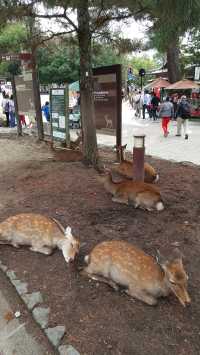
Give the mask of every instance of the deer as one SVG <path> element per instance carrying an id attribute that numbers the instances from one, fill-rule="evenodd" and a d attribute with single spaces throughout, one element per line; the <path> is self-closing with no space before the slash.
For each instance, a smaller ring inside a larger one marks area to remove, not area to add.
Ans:
<path id="1" fill-rule="evenodd" d="M 108 128 L 112 129 L 113 128 L 113 124 L 112 119 L 107 118 L 110 116 L 106 115 L 104 116 L 106 123 L 106 128 Z"/>
<path id="2" fill-rule="evenodd" d="M 75 150 L 80 148 L 81 144 L 82 146 L 83 136 L 82 131 L 80 131 L 80 133 L 76 131 L 77 138 L 73 141 L 70 141 L 70 148 Z"/>
<path id="3" fill-rule="evenodd" d="M 134 205 L 135 208 L 139 208 L 150 211 L 156 210 L 161 212 L 164 208 L 163 201 L 158 187 L 148 183 L 128 180 L 120 182 L 113 182 L 112 175 L 110 171 L 105 174 L 98 176 L 97 180 L 103 183 L 104 187 L 106 191 L 112 194 L 112 201 L 115 202 L 130 205 Z"/>
<path id="4" fill-rule="evenodd" d="M 80 245 L 79 241 L 72 234 L 71 229 L 69 226 L 65 229 L 58 220 L 40 214 L 32 213 L 22 213 L 9 217 L 0 223 L 0 244 L 6 244 L 11 245 L 17 248 L 24 245 L 29 246 L 31 251 L 33 251 L 48 255 L 52 254 L 53 250 L 56 248 L 61 249 L 65 260 L 68 263 L 74 260 L 76 255 L 79 251 Z"/>
<path id="5" fill-rule="evenodd" d="M 103 241 L 95 246 L 89 255 L 85 256 L 85 261 L 88 265 L 82 269 L 81 274 L 98 281 L 106 283 L 117 291 L 119 290 L 119 286 L 123 287 L 125 292 L 130 296 L 139 300 L 149 305 L 154 306 L 157 304 L 160 297 L 166 297 L 171 293 L 175 295 L 183 307 L 192 303 L 187 290 L 187 286 L 188 276 L 185 271 L 182 260 L 182 255 L 178 250 L 174 250 L 170 259 L 166 259 L 159 254 L 157 260 L 140 249 L 133 245 L 127 242 L 118 240 Z"/>
<path id="6" fill-rule="evenodd" d="M 82 131 L 78 132 L 77 130 L 76 132 L 76 136 L 77 136 L 75 140 L 73 141 L 70 140 L 69 147 L 70 149 L 75 150 L 81 149 L 83 137 Z M 61 142 L 61 147 L 66 148 L 67 146 L 66 142 Z M 53 149 L 54 151 L 54 148 Z"/>
<path id="7" fill-rule="evenodd" d="M 115 164 L 112 166 L 112 170 L 123 177 L 127 179 L 133 179 L 134 173 L 134 167 L 133 162 L 125 159 L 125 154 L 124 152 L 126 148 L 127 144 L 123 145 L 121 145 L 117 147 L 115 147 L 117 151 L 119 156 L 120 162 L 119 164 Z M 159 180 L 159 176 L 156 172 L 155 170 L 149 163 L 145 162 L 144 165 L 144 181 L 148 183 L 151 183 L 156 182 Z"/>

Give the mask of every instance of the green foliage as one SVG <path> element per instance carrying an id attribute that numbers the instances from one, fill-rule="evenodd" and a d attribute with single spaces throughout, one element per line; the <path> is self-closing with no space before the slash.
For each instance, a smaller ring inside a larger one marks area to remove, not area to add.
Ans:
<path id="1" fill-rule="evenodd" d="M 199 0 L 159 0 L 161 1 L 147 0 L 147 14 L 148 18 L 152 21 L 152 25 L 150 29 L 150 34 L 153 46 L 162 52 L 166 51 L 166 49 L 173 39 L 178 39 L 185 34 L 184 33 L 198 24 L 200 20 L 200 4 Z"/>
<path id="2" fill-rule="evenodd" d="M 78 80 L 79 76 L 79 55 L 77 47 L 62 47 L 61 45 L 57 46 L 51 44 L 51 45 L 45 48 L 40 48 L 37 55 L 40 84 L 56 83 L 60 84 L 61 83 L 67 82 L 69 83 Z"/>
<path id="3" fill-rule="evenodd" d="M 184 64 L 199 64 L 200 66 L 200 28 L 196 29 L 194 29 L 189 33 L 187 43 L 181 46 L 182 60 Z"/>
<path id="4" fill-rule="evenodd" d="M 19 52 L 24 49 L 24 44 L 27 38 L 27 32 L 25 26 L 21 23 L 12 23 L 7 25 L 3 28 L 2 29 L 0 33 L 0 51 L 3 52 L 8 53 L 12 52 L 13 53 Z"/>

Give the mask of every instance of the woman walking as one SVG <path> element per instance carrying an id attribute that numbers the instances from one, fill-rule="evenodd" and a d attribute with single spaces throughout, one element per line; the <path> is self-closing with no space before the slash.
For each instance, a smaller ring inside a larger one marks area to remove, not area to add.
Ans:
<path id="1" fill-rule="evenodd" d="M 174 114 L 174 110 L 172 102 L 170 102 L 170 98 L 168 97 L 166 97 L 165 101 L 160 105 L 159 116 L 161 119 L 162 117 L 162 127 L 164 135 L 164 137 L 167 137 L 169 133 L 168 129 L 168 125 L 170 120 L 173 116 Z"/>

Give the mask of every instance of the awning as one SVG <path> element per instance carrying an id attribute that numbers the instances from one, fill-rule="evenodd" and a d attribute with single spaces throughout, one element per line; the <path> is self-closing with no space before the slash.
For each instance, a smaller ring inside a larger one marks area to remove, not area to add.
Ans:
<path id="1" fill-rule="evenodd" d="M 180 90 L 195 89 L 199 89 L 200 87 L 200 86 L 193 81 L 191 80 L 183 80 L 176 82 L 170 85 L 165 89 L 170 90 Z"/>
<path id="2" fill-rule="evenodd" d="M 171 84 L 168 81 L 160 77 L 160 78 L 155 79 L 154 81 L 150 83 L 145 86 L 145 90 L 147 87 L 147 89 L 154 88 L 165 88 L 169 86 Z"/>
<path id="3" fill-rule="evenodd" d="M 69 86 L 69 91 L 76 91 L 76 92 L 80 91 L 79 82 L 80 81 L 78 81 L 71 83 Z"/>

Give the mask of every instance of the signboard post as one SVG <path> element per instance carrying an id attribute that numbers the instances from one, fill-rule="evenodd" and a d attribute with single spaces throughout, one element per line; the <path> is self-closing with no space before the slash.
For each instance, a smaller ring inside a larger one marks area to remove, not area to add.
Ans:
<path id="1" fill-rule="evenodd" d="M 66 145 L 68 145 L 70 141 L 69 130 L 69 118 L 68 107 L 69 105 L 68 100 L 69 102 L 68 95 L 68 89 L 67 87 L 65 88 L 55 88 L 51 89 L 50 94 L 50 106 L 51 126 L 52 142 L 54 141 L 52 140 L 62 141 L 66 142 Z"/>
<path id="2" fill-rule="evenodd" d="M 35 118 L 35 108 L 34 101 L 33 86 L 32 71 L 28 71 L 23 73 L 23 75 L 19 75 L 15 77 L 16 89 L 16 90 L 18 105 L 19 114 L 28 115 L 29 115 Z"/>
<path id="3" fill-rule="evenodd" d="M 93 69 L 94 91 L 95 119 L 96 123 L 96 127 L 99 133 L 105 134 L 116 135 L 116 145 L 119 146 L 121 145 L 121 134 L 122 116 L 121 118 L 122 110 L 122 97 L 121 74 L 121 65 L 111 65 L 113 66 L 102 67 Z"/>
<path id="4" fill-rule="evenodd" d="M 200 67 L 198 66 L 199 67 L 195 67 L 195 71 L 194 80 L 199 81 L 200 79 Z"/>

